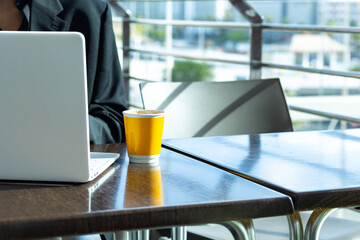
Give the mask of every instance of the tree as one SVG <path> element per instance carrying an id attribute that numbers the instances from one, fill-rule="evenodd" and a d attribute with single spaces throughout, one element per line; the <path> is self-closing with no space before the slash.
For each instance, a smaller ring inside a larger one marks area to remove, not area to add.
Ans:
<path id="1" fill-rule="evenodd" d="M 213 79 L 213 75 L 212 68 L 211 66 L 205 63 L 201 63 L 190 61 L 176 61 L 172 70 L 172 81 L 175 82 L 184 82 L 205 81 L 210 81 Z"/>
<path id="2" fill-rule="evenodd" d="M 360 72 L 360 65 L 356 65 L 358 66 L 355 66 L 349 69 L 351 71 L 353 71 Z"/>
<path id="3" fill-rule="evenodd" d="M 244 42 L 248 41 L 249 39 L 249 33 L 244 30 L 232 30 L 227 33 L 227 39 L 235 43 Z"/>
<path id="4" fill-rule="evenodd" d="M 148 33 L 149 37 L 155 41 L 164 41 L 166 36 L 166 32 L 164 28 L 163 27 L 155 26 L 151 26 L 149 29 Z"/>
<path id="5" fill-rule="evenodd" d="M 224 13 L 223 21 L 232 21 L 234 17 L 233 15 L 234 15 L 232 11 L 228 9 L 229 10 L 225 10 L 225 15 Z"/>

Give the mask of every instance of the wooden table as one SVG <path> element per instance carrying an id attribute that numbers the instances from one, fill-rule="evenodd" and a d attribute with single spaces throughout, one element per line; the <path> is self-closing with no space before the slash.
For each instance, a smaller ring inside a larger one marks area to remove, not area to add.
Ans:
<path id="1" fill-rule="evenodd" d="M 199 162 L 180 154 L 164 149 L 162 150 L 159 166 L 129 164 L 124 143 L 123 144 L 99 145 L 92 146 L 92 151 L 111 152 L 120 152 L 121 156 L 108 170 L 93 181 L 89 183 L 70 186 L 29 186 L 17 184 L 11 185 L 4 184 L 0 185 L 0 239 L 27 238 L 33 238 L 84 234 L 124 230 L 151 228 L 166 226 L 184 225 L 235 220 L 239 219 L 291 214 L 294 211 L 290 197 L 209 165 Z"/>
<path id="2" fill-rule="evenodd" d="M 360 129 L 351 130 L 296 132 L 267 134 L 196 138 L 186 139 L 170 139 L 163 141 L 163 145 L 170 149 L 180 152 L 204 162 L 226 170 L 288 195 L 292 198 L 295 209 L 299 211 L 303 210 L 324 209 L 344 207 L 360 205 Z"/>

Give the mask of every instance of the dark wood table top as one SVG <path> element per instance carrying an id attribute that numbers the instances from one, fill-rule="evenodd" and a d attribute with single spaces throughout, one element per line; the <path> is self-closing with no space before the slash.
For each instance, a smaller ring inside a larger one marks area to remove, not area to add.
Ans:
<path id="1" fill-rule="evenodd" d="M 309 210 L 319 208 L 330 208 L 360 205 L 360 129 L 347 130 L 296 132 L 253 135 L 246 135 L 184 139 L 169 139 L 163 141 L 163 145 L 192 156 L 202 161 L 233 172 L 273 189 L 284 193 L 292 197 L 296 210 Z"/>
<path id="2" fill-rule="evenodd" d="M 159 227 L 164 226 L 193 224 L 225 221 L 246 218 L 253 218 L 277 215 L 290 214 L 294 212 L 291 199 L 287 196 L 217 168 L 165 149 L 161 151 L 160 165 L 129 164 L 124 144 L 92 145 L 92 151 L 109 152 L 120 152 L 121 156 L 108 170 L 93 181 L 85 184 L 78 184 L 70 186 L 30 186 L 18 184 L 0 184 L 0 239 L 21 238 L 19 239 L 70 235 L 112 231 Z"/>

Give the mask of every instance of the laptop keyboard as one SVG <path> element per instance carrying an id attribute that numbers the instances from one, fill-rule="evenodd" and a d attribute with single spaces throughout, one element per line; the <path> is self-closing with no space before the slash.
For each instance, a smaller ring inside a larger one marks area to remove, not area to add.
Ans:
<path id="1" fill-rule="evenodd" d="M 103 165 L 109 161 L 109 159 L 90 159 L 89 163 L 90 171 L 93 172 L 100 168 Z"/>

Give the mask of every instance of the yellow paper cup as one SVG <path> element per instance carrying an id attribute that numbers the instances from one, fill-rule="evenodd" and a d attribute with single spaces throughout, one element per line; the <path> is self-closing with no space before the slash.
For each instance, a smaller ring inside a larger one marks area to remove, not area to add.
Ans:
<path id="1" fill-rule="evenodd" d="M 126 138 L 127 148 L 128 154 L 131 162 L 140 163 L 147 163 L 156 161 L 159 159 L 161 147 L 162 137 L 164 122 L 165 115 L 164 111 L 156 110 L 128 110 L 123 112 L 124 118 Z"/>

